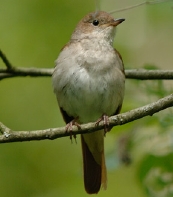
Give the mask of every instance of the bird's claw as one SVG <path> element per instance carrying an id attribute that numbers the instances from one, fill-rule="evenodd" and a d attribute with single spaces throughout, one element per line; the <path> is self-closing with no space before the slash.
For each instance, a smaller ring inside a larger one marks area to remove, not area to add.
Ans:
<path id="1" fill-rule="evenodd" d="M 69 132 L 70 134 L 70 138 L 71 142 L 73 142 L 72 139 L 74 138 L 76 143 L 77 143 L 76 138 L 76 134 L 73 133 L 73 125 L 77 126 L 79 130 L 81 127 L 80 126 L 76 121 L 76 119 L 75 119 L 73 120 L 67 124 L 65 128 L 66 132 Z"/>
<path id="2" fill-rule="evenodd" d="M 109 116 L 108 116 L 104 114 L 96 121 L 96 126 L 98 126 L 101 121 L 103 121 L 104 127 L 104 133 L 106 136 L 106 134 L 109 130 Z"/>

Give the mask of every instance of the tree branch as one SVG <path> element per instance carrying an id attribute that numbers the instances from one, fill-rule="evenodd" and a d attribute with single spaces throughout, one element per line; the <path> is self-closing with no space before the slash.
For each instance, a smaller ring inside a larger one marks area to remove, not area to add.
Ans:
<path id="1" fill-rule="evenodd" d="M 18 77 L 23 77 L 27 76 L 34 77 L 48 77 L 52 76 L 53 70 L 55 69 L 51 68 L 41 68 L 29 67 L 31 68 L 16 67 L 12 66 L 12 65 L 2 51 L 0 49 L 0 57 L 3 61 L 6 67 L 6 69 L 0 69 L 0 80 L 7 78 Z M 156 80 L 160 79 L 171 80 L 173 79 L 173 70 L 154 70 L 136 69 L 131 69 L 129 70 L 125 70 L 126 79 L 127 78 L 131 79 L 150 80 Z"/>
<path id="2" fill-rule="evenodd" d="M 131 79 L 149 80 L 160 80 L 158 79 L 167 80 L 172 80 L 173 78 L 173 70 L 154 70 L 138 69 L 132 69 L 128 70 L 125 70 L 125 72 L 126 78 Z"/>
<path id="3" fill-rule="evenodd" d="M 18 77 L 30 76 L 31 77 L 42 77 L 49 76 L 49 78 L 52 74 L 53 73 L 53 69 L 43 68 L 27 68 L 17 67 L 13 67 L 13 68 L 9 70 L 7 69 L 0 69 L 0 80 L 7 78 Z"/>
<path id="4" fill-rule="evenodd" d="M 56 128 L 52 128 L 43 130 L 27 131 L 13 131 L 4 125 L 0 122 L 0 131 L 3 135 L 0 135 L 0 143 L 19 142 L 24 141 L 43 140 L 47 139 L 51 140 L 62 137 L 70 136 L 72 134 L 68 132 L 67 132 L 65 128 L 65 127 Z M 113 126 L 122 125 L 135 120 L 140 119 L 146 116 L 151 116 L 156 113 L 160 111 L 173 106 L 173 94 L 170 95 L 165 97 L 157 101 L 139 108 L 114 116 L 113 116 L 109 118 L 110 126 Z M 97 130 L 103 129 L 104 127 L 103 120 L 96 128 L 95 123 L 90 123 L 81 125 L 81 129 L 77 129 L 79 128 L 75 126 L 73 126 L 73 132 L 72 132 L 74 135 L 79 134 L 81 134 L 93 132 Z"/>
<path id="5" fill-rule="evenodd" d="M 0 69 L 0 80 L 7 78 L 18 77 L 23 77 L 27 76 L 34 77 L 50 77 L 52 74 L 54 69 L 38 68 L 28 68 L 16 67 L 12 67 L 10 70 L 6 69 Z M 150 80 L 156 80 L 160 79 L 165 80 L 172 80 L 173 78 L 173 70 L 154 70 L 136 69 L 127 69 L 129 70 L 125 70 L 125 72 L 126 78 L 131 79 Z"/>

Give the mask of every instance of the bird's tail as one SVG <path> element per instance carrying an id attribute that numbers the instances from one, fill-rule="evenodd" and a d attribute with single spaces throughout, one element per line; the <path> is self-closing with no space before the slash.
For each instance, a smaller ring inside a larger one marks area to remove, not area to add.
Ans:
<path id="1" fill-rule="evenodd" d="M 83 154 L 83 159 L 84 177 L 84 181 L 85 189 L 88 194 L 94 194 L 99 192 L 101 186 L 105 190 L 107 186 L 107 175 L 105 162 L 104 151 L 104 132 L 105 131 L 101 130 L 93 133 L 81 135 L 82 148 Z"/>

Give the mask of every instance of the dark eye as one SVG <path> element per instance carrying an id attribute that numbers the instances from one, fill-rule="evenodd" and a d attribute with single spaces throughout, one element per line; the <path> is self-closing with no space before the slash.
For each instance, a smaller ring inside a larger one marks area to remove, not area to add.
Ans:
<path id="1" fill-rule="evenodd" d="M 99 21 L 97 20 L 93 20 L 92 24 L 95 26 L 98 26 L 99 25 Z"/>

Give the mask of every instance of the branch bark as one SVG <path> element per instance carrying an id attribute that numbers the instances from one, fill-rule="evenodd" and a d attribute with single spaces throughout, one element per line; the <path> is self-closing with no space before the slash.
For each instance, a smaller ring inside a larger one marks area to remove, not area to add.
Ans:
<path id="1" fill-rule="evenodd" d="M 72 134 L 71 133 L 67 132 L 65 128 L 65 127 L 56 128 L 52 128 L 43 130 L 27 131 L 13 131 L 4 125 L 0 122 L 0 131 L 2 134 L 0 137 L 0 143 L 19 142 L 24 141 L 43 140 L 47 139 L 51 140 L 62 137 L 70 136 Z M 160 111 L 173 106 L 173 94 L 170 95 L 165 97 L 157 101 L 139 108 L 120 114 L 109 118 L 110 124 L 110 126 L 113 126 L 122 125 L 135 120 L 140 119 L 146 116 L 151 116 L 156 113 Z M 104 124 L 102 120 L 97 128 L 95 123 L 82 124 L 80 129 L 74 125 L 72 133 L 73 135 L 88 133 L 96 131 L 104 128 Z"/>
<path id="2" fill-rule="evenodd" d="M 9 70 L 7 69 L 0 69 L 0 80 L 7 78 L 18 77 L 23 77 L 27 76 L 34 77 L 48 77 L 46 76 L 50 77 L 52 75 L 53 71 L 53 69 L 43 68 L 29 68 L 15 67 L 11 67 L 13 68 Z"/>
<path id="3" fill-rule="evenodd" d="M 55 69 L 51 68 L 38 68 L 32 67 L 28 68 L 18 67 L 14 67 L 7 58 L 4 53 L 0 50 L 0 57 L 4 63 L 6 67 L 7 68 L 0 69 L 0 80 L 7 78 L 18 77 L 23 77 L 27 76 L 34 77 L 48 77 L 52 76 L 53 70 Z M 130 70 L 125 70 L 125 72 L 126 78 L 131 79 L 150 80 L 158 80 L 162 79 L 167 80 L 172 80 L 173 78 L 173 70 L 155 70 L 137 69 L 128 69 Z"/>
<path id="4" fill-rule="evenodd" d="M 131 79 L 148 80 L 172 80 L 173 78 L 173 70 L 154 70 L 138 69 L 129 69 L 131 70 L 126 70 L 125 72 L 126 78 Z"/>
<path id="5" fill-rule="evenodd" d="M 0 69 L 0 80 L 7 78 L 18 77 L 23 77 L 27 76 L 34 77 L 50 77 L 52 74 L 54 69 L 38 68 L 27 68 L 17 67 L 13 67 L 9 70 L 10 69 Z M 148 80 L 161 80 L 159 79 L 166 80 L 172 80 L 173 78 L 173 70 L 154 70 L 136 69 L 129 69 L 124 71 L 127 79 L 131 79 Z"/>

